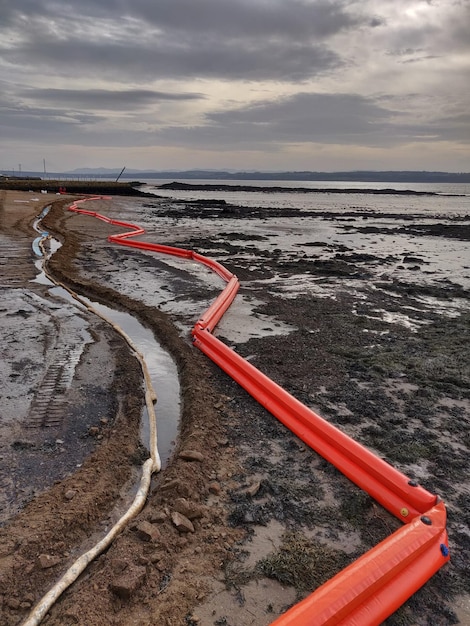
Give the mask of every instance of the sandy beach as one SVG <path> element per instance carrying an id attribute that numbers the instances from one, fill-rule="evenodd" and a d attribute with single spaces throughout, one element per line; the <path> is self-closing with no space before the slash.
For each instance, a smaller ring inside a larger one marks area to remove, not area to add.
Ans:
<path id="1" fill-rule="evenodd" d="M 2 317 L 2 394 L 0 471 L 2 522 L 0 538 L 1 623 L 16 626 L 79 553 L 99 538 L 128 502 L 146 452 L 139 439 L 139 421 L 143 403 L 141 367 L 122 339 L 100 320 L 51 293 L 51 286 L 41 282 L 32 243 L 37 235 L 32 225 L 44 206 L 53 205 L 41 226 L 62 244 L 46 265 L 53 278 L 83 295 L 131 313 L 150 329 L 177 363 L 182 393 L 181 432 L 170 464 L 153 479 L 151 495 L 142 513 L 61 599 L 46 618 L 47 625 L 126 626 L 130 624 L 267 626 L 284 610 L 398 528 L 396 520 L 291 434 L 192 346 L 188 330 L 221 289 L 217 281 L 190 264 L 118 248 L 105 240 L 117 228 L 66 210 L 74 197 L 0 190 Z M 218 328 L 218 335 L 293 395 L 440 497 L 448 506 L 451 561 L 386 622 L 388 626 L 468 623 L 469 613 L 469 378 L 469 290 L 462 281 L 442 278 L 427 250 L 452 243 L 458 253 L 468 242 L 468 223 L 456 220 L 438 227 L 428 219 L 411 223 L 397 213 L 392 224 L 419 252 L 407 257 L 351 248 L 353 237 L 369 237 L 371 242 L 387 234 L 384 227 L 359 214 L 348 217 L 349 247 L 330 243 L 329 260 L 318 255 L 320 234 L 337 218 L 331 213 L 320 216 L 309 234 L 293 212 L 251 210 L 220 204 L 118 197 L 94 203 L 93 209 L 116 218 L 144 221 L 149 240 L 197 250 L 226 264 L 241 280 L 240 299 Z M 179 531 L 171 519 L 175 510 L 184 511 L 194 527 L 188 532 Z M 187 450 L 197 453 L 197 460 L 188 460 Z M 289 240 L 289 254 L 280 249 Z"/>

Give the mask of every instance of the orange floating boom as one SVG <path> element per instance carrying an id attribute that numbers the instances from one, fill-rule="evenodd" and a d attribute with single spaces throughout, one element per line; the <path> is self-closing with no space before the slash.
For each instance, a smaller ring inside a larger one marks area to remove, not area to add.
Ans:
<path id="1" fill-rule="evenodd" d="M 354 626 L 379 625 L 396 610 L 436 572 L 449 559 L 447 547 L 446 516 L 445 506 L 441 502 L 424 516 L 417 517 L 409 524 L 401 528 L 320 587 L 318 589 L 273 622 L 272 626 Z"/>
<path id="2" fill-rule="evenodd" d="M 206 330 L 197 327 L 193 330 L 194 344 L 238 383 L 272 414 L 276 417 L 301 439 L 335 466 L 353 482 L 366 491 L 400 520 L 408 523 L 414 517 L 430 509 L 437 501 L 437 496 L 428 492 L 366 448 L 320 417 Z"/>
<path id="3" fill-rule="evenodd" d="M 235 380 L 263 406 L 313 449 L 329 461 L 352 481 L 367 492 L 406 525 L 358 559 L 276 620 L 272 626 L 378 626 L 431 577 L 449 558 L 445 505 L 435 495 L 430 493 L 308 408 L 211 334 L 219 321 L 234 299 L 239 287 L 238 279 L 221 264 L 200 254 L 185 249 L 129 239 L 145 232 L 142 228 L 130 223 L 111 219 L 97 213 L 81 209 L 78 205 L 87 200 L 74 202 L 68 209 L 129 229 L 124 233 L 108 237 L 109 241 L 127 246 L 186 258 L 203 264 L 211 269 L 227 282 L 227 286 L 198 320 L 192 331 L 194 345 L 198 348 Z"/>

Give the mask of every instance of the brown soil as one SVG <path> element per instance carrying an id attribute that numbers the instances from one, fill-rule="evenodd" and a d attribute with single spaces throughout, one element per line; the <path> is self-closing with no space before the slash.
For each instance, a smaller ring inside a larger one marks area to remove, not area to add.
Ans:
<path id="1" fill-rule="evenodd" d="M 59 280 L 83 294 L 131 311 L 150 327 L 178 364 L 183 399 L 180 436 L 170 465 L 154 478 L 150 498 L 141 514 L 58 601 L 44 621 L 49 625 L 171 625 L 197 624 L 266 625 L 289 606 L 399 527 L 396 521 L 280 425 L 183 338 L 166 314 L 113 290 L 99 279 L 100 261 L 115 253 L 102 244 L 114 228 L 93 219 L 65 212 L 71 198 L 59 198 L 43 223 L 64 244 L 49 263 L 49 271 Z M 449 599 L 469 594 L 468 579 L 468 429 L 468 358 L 459 351 L 463 334 L 468 332 L 468 316 L 433 320 L 416 334 L 394 324 L 391 334 L 381 335 L 385 323 L 367 319 L 379 349 L 371 352 L 363 318 L 351 315 L 352 299 L 339 291 L 337 301 L 304 297 L 288 300 L 271 293 L 259 311 L 296 325 L 295 333 L 243 343 L 239 351 L 289 391 L 399 466 L 413 460 L 432 468 L 423 484 L 432 491 L 437 490 L 451 506 L 452 565 L 440 572 L 388 621 L 389 625 L 458 623 Z M 0 621 L 7 626 L 19 625 L 30 609 L 83 550 L 101 536 L 123 504 L 120 498 L 134 480 L 145 453 L 138 440 L 138 421 L 143 401 L 139 366 L 120 339 L 113 338 L 113 382 L 105 392 L 112 400 L 100 428 L 100 441 L 94 439 L 80 468 L 41 491 L 0 529 Z M 13 195 L 2 195 L 1 204 L 2 231 L 13 237 L 32 233 L 30 225 L 40 207 L 12 203 Z M 179 533 L 171 519 L 177 507 L 193 518 L 194 532 Z M 369 306 L 391 306 L 385 291 L 372 294 Z M 275 268 L 276 259 L 260 258 L 259 272 L 265 275 Z M 186 461 L 179 453 L 187 449 L 201 453 L 200 461 Z M 213 249 L 214 241 L 198 239 L 197 250 Z M 435 431 L 445 432 L 447 450 L 436 441 Z M 248 275 L 248 267 L 234 268 L 241 279 Z M 342 266 L 327 269 L 350 278 Z M 176 244 L 191 249 L 196 242 L 189 240 Z M 130 253 L 127 258 L 138 265 L 139 254 Z M 152 538 L 144 530 L 143 521 L 151 524 Z M 30 279 L 30 265 L 25 263 L 24 280 Z M 51 558 L 52 567 L 44 567 L 44 554 Z M 282 270 L 300 273 L 299 264 Z"/>
<path id="2" fill-rule="evenodd" d="M 104 616 L 109 616 L 109 623 L 128 624 L 140 614 L 160 623 L 181 624 L 190 610 L 210 587 L 211 574 L 230 557 L 233 543 L 241 537 L 243 530 L 227 528 L 224 509 L 215 502 L 208 506 L 207 499 L 211 489 L 217 494 L 236 468 L 233 452 L 223 434 L 218 417 L 220 394 L 214 392 L 205 359 L 179 338 L 170 321 L 156 311 L 140 307 L 105 288 L 84 283 L 74 271 L 72 262 L 80 244 L 91 236 L 98 241 L 105 238 L 110 229 L 90 220 L 82 236 L 70 229 L 59 252 L 54 257 L 51 269 L 57 276 L 82 293 L 100 298 L 104 302 L 126 306 L 130 310 L 141 309 L 139 315 L 152 326 L 158 328 L 158 334 L 177 359 L 184 398 L 181 432 L 177 450 L 188 449 L 204 452 L 204 462 L 189 462 L 178 458 L 155 480 L 147 507 L 138 520 L 158 521 L 158 542 L 143 541 L 133 527 L 123 534 L 106 555 L 100 558 L 52 611 L 47 623 L 105 624 Z M 2 599 L 2 624 L 17 624 L 30 606 L 37 600 L 90 542 L 91 537 L 99 537 L 109 522 L 111 509 L 129 478 L 132 470 L 143 461 L 136 427 L 142 406 L 141 384 L 134 360 L 124 348 L 124 353 L 116 355 L 116 395 L 121 400 L 117 413 L 109 416 L 113 427 L 105 430 L 102 442 L 77 471 L 34 499 L 0 531 Z M 179 533 L 169 519 L 171 506 L 177 498 L 188 498 L 197 509 L 196 532 L 186 536 Z M 131 579 L 134 570 L 145 573 L 145 586 L 125 601 L 110 590 L 110 585 L 124 576 Z M 80 228 L 77 217 L 63 212 L 70 199 L 57 201 L 44 224 L 58 233 L 64 233 L 65 224 L 72 221 Z M 21 205 L 24 214 L 20 228 L 24 228 L 39 211 Z M 42 554 L 57 557 L 55 567 L 43 568 L 39 558 Z M 142 594 L 154 599 L 156 607 L 149 606 Z M 3 213 L 8 228 L 11 213 L 4 208 Z M 73 499 L 68 500 L 66 494 L 75 492 Z M 19 227 L 16 218 L 10 228 Z"/>

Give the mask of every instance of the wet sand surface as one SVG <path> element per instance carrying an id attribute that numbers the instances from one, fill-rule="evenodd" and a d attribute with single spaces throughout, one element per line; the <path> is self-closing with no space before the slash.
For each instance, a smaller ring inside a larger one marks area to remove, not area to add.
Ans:
<path id="1" fill-rule="evenodd" d="M 469 574 L 469 285 L 469 216 L 374 215 L 357 210 L 348 215 L 328 210 L 310 216 L 292 210 L 244 208 L 223 203 L 116 198 L 95 203 L 92 209 L 145 226 L 147 240 L 190 248 L 220 261 L 241 278 L 240 294 L 215 333 L 296 397 L 447 502 L 452 561 L 407 602 L 386 624 L 468 624 Z M 67 199 L 49 196 L 56 202 L 42 224 L 64 244 L 48 263 L 50 273 L 80 293 L 132 312 L 156 334 L 178 365 L 182 389 L 181 435 L 171 464 L 155 478 L 150 499 L 138 519 L 51 610 L 47 624 L 232 624 L 265 624 L 397 528 L 398 522 L 292 435 L 191 346 L 189 329 L 223 287 L 222 281 L 194 263 L 118 248 L 105 240 L 117 228 L 66 211 Z M 16 625 L 83 547 L 101 535 L 128 496 L 145 451 L 138 441 L 138 422 L 143 400 L 139 366 L 122 341 L 105 325 L 51 297 L 46 286 L 35 282 L 32 223 L 46 199 L 8 192 L 1 197 L 1 242 L 12 262 L 1 266 L 3 351 L 0 474 L 5 522 L 0 534 L 1 623 Z M 178 532 L 171 515 L 179 510 L 191 518 L 194 532 Z M 199 452 L 199 461 L 184 460 L 186 449 Z"/>

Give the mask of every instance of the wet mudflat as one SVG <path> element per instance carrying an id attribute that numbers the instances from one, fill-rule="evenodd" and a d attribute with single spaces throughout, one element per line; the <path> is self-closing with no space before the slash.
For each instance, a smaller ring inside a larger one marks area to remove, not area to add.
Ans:
<path id="1" fill-rule="evenodd" d="M 386 623 L 391 624 L 451 624 L 468 617 L 469 507 L 469 363 L 468 344 L 469 318 L 468 217 L 396 213 L 385 216 L 362 211 L 325 211 L 310 215 L 289 210 L 238 207 L 217 202 L 115 199 L 95 207 L 109 215 L 143 224 L 149 240 L 190 248 L 221 261 L 241 278 L 241 293 L 215 333 L 292 394 L 443 499 L 447 503 L 452 561 Z M 82 216 L 73 216 L 58 205 L 46 222 L 65 242 L 50 264 L 50 270 L 76 288 L 130 310 L 155 331 L 177 361 L 182 382 L 183 407 L 181 439 L 172 463 L 156 480 L 151 498 L 140 518 L 51 611 L 49 624 L 269 624 L 277 615 L 396 529 L 399 523 L 298 440 L 190 346 L 189 329 L 223 286 L 220 280 L 193 263 L 118 248 L 105 241 L 111 228 Z M 5 624 L 16 624 L 30 605 L 59 573 L 78 543 L 107 521 L 105 507 L 58 540 L 42 523 L 38 496 L 10 528 L 15 541 L 2 540 Z M 171 517 L 177 508 L 191 518 L 193 530 L 185 533 L 175 527 Z M 36 560 L 43 551 L 60 558 L 54 568 L 42 569 Z M 55 486 L 58 506 L 67 511 L 77 499 L 65 500 L 64 483 Z M 188 448 L 201 454 L 197 462 L 179 454 Z M 158 531 L 144 540 L 143 521 Z M 110 479 L 110 491 L 120 481 Z M 34 515 L 34 538 L 29 526 Z"/>
<path id="2" fill-rule="evenodd" d="M 140 403 L 142 396 L 139 366 L 130 354 L 125 343 L 103 322 L 63 297 L 40 271 L 37 258 L 32 248 L 34 233 L 31 228 L 32 218 L 41 212 L 42 205 L 50 205 L 56 198 L 12 193 L 9 199 L 2 198 L 2 231 L 0 235 L 3 261 L 1 269 L 2 303 L 0 310 L 2 339 L 2 391 L 0 471 L 0 520 L 2 524 L 13 517 L 37 494 L 77 470 L 110 431 L 122 402 Z M 129 368 L 129 379 L 137 386 L 119 390 L 123 382 L 116 380 L 115 371 L 118 367 Z M 137 428 L 140 415 L 135 410 L 132 418 Z"/>

